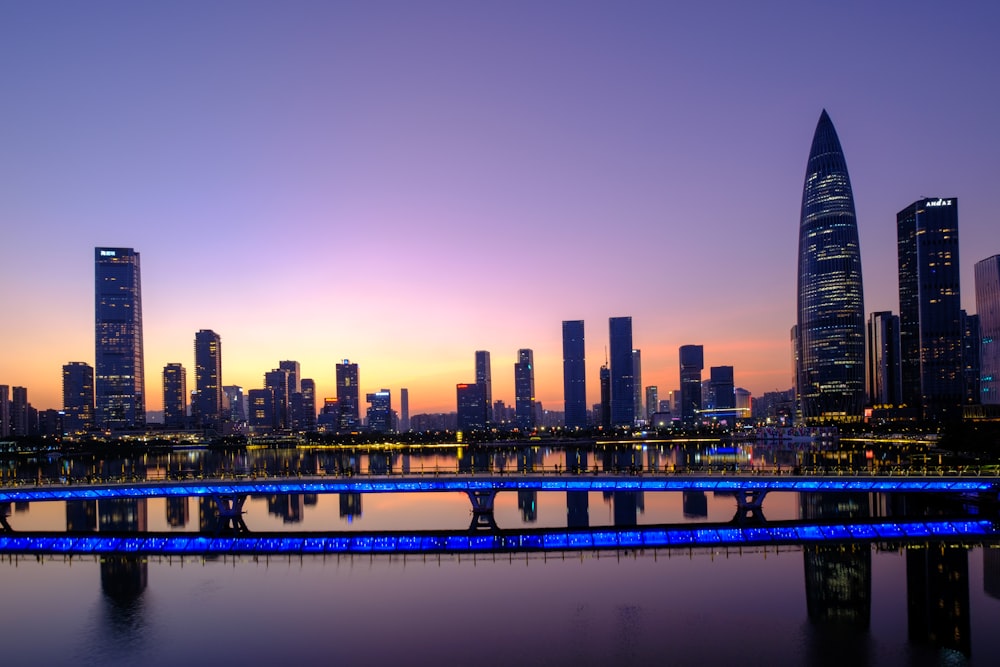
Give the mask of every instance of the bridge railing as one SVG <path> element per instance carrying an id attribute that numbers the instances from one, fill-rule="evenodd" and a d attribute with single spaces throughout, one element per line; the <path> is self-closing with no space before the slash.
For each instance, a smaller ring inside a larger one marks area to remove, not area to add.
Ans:
<path id="1" fill-rule="evenodd" d="M 998 466 L 882 466 L 862 469 L 843 466 L 794 466 L 778 465 L 758 466 L 740 465 L 642 466 L 597 468 L 593 467 L 577 468 L 557 464 L 548 466 L 538 465 L 512 468 L 496 466 L 478 467 L 463 471 L 455 466 L 421 466 L 405 472 L 399 469 L 374 471 L 348 468 L 310 472 L 291 470 L 270 471 L 261 469 L 205 471 L 149 471 L 157 474 L 136 474 L 36 477 L 0 476 L 0 487 L 134 483 L 154 481 L 242 480 L 329 477 L 385 477 L 498 476 L 626 475 L 635 476 L 769 476 L 850 477 L 964 477 L 999 476 Z"/>

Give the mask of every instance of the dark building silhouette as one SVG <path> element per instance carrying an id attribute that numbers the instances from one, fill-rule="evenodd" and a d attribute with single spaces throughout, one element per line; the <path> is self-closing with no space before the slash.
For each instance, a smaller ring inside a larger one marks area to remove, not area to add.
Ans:
<path id="1" fill-rule="evenodd" d="M 185 497 L 169 497 L 165 499 L 166 501 L 166 520 L 168 525 L 172 528 L 178 528 L 185 527 L 189 520 L 189 498 Z"/>
<path id="2" fill-rule="evenodd" d="M 289 427 L 290 420 L 290 401 L 291 393 L 289 370 L 278 368 L 265 373 L 264 380 L 265 387 L 271 391 L 274 398 L 273 428 L 281 430 Z"/>
<path id="3" fill-rule="evenodd" d="M 491 364 L 490 351 L 479 350 L 475 352 L 475 383 L 480 386 L 484 404 L 484 409 L 485 415 L 484 419 L 486 424 L 494 423 L 492 393 Z"/>
<path id="4" fill-rule="evenodd" d="M 10 389 L 8 385 L 0 385 L 0 437 L 5 438 L 11 436 L 10 395 Z"/>
<path id="5" fill-rule="evenodd" d="M 607 365 L 603 365 L 599 370 L 600 392 L 601 401 L 599 405 L 600 411 L 599 423 L 605 429 L 609 429 L 611 425 L 611 375 L 610 370 Z"/>
<path id="6" fill-rule="evenodd" d="M 981 353 L 982 339 L 979 315 L 968 315 L 963 309 L 961 313 L 962 345 L 962 370 L 963 392 L 963 404 L 979 404 L 981 399 Z"/>
<path id="7" fill-rule="evenodd" d="M 976 309 L 979 320 L 981 337 L 980 360 L 980 403 L 987 405 L 1000 405 L 1000 253 L 978 262 L 975 266 L 975 283 Z"/>
<path id="8" fill-rule="evenodd" d="M 300 381 L 301 391 L 293 393 L 290 402 L 291 426 L 294 430 L 309 432 L 315 431 L 317 425 L 315 384 L 314 380 L 306 378 Z"/>
<path id="9" fill-rule="evenodd" d="M 633 426 L 635 421 L 635 384 L 632 339 L 632 317 L 613 317 L 609 319 L 611 411 L 611 426 Z"/>
<path id="10" fill-rule="evenodd" d="M 965 547 L 933 543 L 921 548 L 906 548 L 907 609 L 908 613 L 908 635 L 911 643 L 956 651 L 968 656 L 971 651 L 968 551 Z"/>
<path id="11" fill-rule="evenodd" d="M 275 415 L 274 395 L 271 389 L 251 389 L 248 393 L 249 412 L 248 417 L 249 426 L 257 433 L 266 433 L 274 429 Z"/>
<path id="12" fill-rule="evenodd" d="M 279 361 L 278 369 L 287 371 L 288 375 L 289 394 L 298 393 L 302 391 L 301 383 L 302 379 L 301 376 L 300 365 L 298 361 L 291 360 Z"/>
<path id="13" fill-rule="evenodd" d="M 703 345 L 684 345 L 679 348 L 680 370 L 680 417 L 683 425 L 693 425 L 698 419 L 698 415 L 702 408 L 701 383 L 701 372 L 704 367 L 704 358 Z"/>
<path id="14" fill-rule="evenodd" d="M 163 397 L 164 427 L 171 429 L 179 429 L 187 427 L 187 398 L 186 371 L 180 363 L 169 363 L 163 369 Z"/>
<path id="15" fill-rule="evenodd" d="M 482 384 L 463 384 L 456 385 L 457 401 L 457 426 L 460 431 L 468 432 L 473 431 L 483 431 L 486 427 L 486 413 L 485 402 L 483 394 L 484 388 Z"/>
<path id="16" fill-rule="evenodd" d="M 360 425 L 360 410 L 359 373 L 358 364 L 350 363 L 348 359 L 344 359 L 342 363 L 336 364 L 336 385 L 339 410 L 339 431 L 344 432 L 349 432 L 357 429 Z"/>
<path id="17" fill-rule="evenodd" d="M 28 398 L 28 392 L 27 387 L 15 386 L 12 387 L 9 413 L 10 417 L 10 434 L 16 437 L 25 437 L 33 434 L 31 408 Z"/>
<path id="18" fill-rule="evenodd" d="M 865 317 L 860 250 L 853 194 L 844 155 L 834 126 L 824 109 L 817 124 L 809 155 L 804 183 L 799 233 L 797 306 L 797 393 L 802 417 L 806 422 L 830 419 L 860 418 L 865 397 Z"/>
<path id="19" fill-rule="evenodd" d="M 97 428 L 115 430 L 142 427 L 146 424 L 144 381 L 144 365 L 140 265 L 140 254 L 129 248 L 99 248 L 95 249 L 95 421 Z"/>
<path id="20" fill-rule="evenodd" d="M 66 501 L 66 531 L 71 533 L 76 532 L 93 532 L 97 530 L 97 500 Z"/>
<path id="21" fill-rule="evenodd" d="M 949 420 L 960 418 L 964 390 L 962 372 L 962 340 L 958 232 L 958 202 L 956 198 L 930 198 L 915 202 L 897 214 L 897 232 L 903 401 L 910 406 L 918 408 L 922 419 Z"/>
<path id="22" fill-rule="evenodd" d="M 735 397 L 734 370 L 732 366 L 710 367 L 709 382 L 713 399 L 714 416 L 719 420 L 726 420 L 729 426 L 735 425 L 737 415 Z"/>
<path id="23" fill-rule="evenodd" d="M 349 522 L 354 518 L 362 516 L 362 494 L 358 493 L 341 493 L 339 496 L 339 514 L 341 518 L 347 518 Z"/>
<path id="24" fill-rule="evenodd" d="M 708 515 L 708 504 L 707 495 L 702 491 L 684 491 L 682 494 L 682 509 L 684 518 L 706 518 Z"/>
<path id="25" fill-rule="evenodd" d="M 221 337 L 212 330 L 201 330 L 196 333 L 194 345 L 196 391 L 197 403 L 196 410 L 199 420 L 197 427 L 217 430 L 221 430 L 223 394 L 221 380 L 222 367 L 221 354 Z"/>
<path id="26" fill-rule="evenodd" d="M 564 424 L 567 429 L 585 429 L 587 425 L 584 320 L 562 321 L 563 380 L 564 396 Z"/>
<path id="27" fill-rule="evenodd" d="M 82 433 L 94 427 L 94 372 L 92 367 L 84 362 L 70 362 L 63 366 L 63 423 L 66 433 Z"/>
<path id="28" fill-rule="evenodd" d="M 533 429 L 536 425 L 534 382 L 533 351 L 529 349 L 519 349 L 518 354 L 518 361 L 514 364 L 515 386 L 515 423 L 519 429 Z"/>
<path id="29" fill-rule="evenodd" d="M 898 407 L 901 401 L 901 370 L 899 317 L 888 311 L 879 311 L 870 314 L 868 322 L 868 368 L 867 375 L 869 404 L 880 407 Z"/>

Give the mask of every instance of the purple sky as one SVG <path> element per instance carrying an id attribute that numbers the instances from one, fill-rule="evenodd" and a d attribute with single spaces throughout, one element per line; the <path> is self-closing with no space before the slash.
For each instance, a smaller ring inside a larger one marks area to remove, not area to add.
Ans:
<path id="1" fill-rule="evenodd" d="M 643 352 L 642 381 L 665 392 L 678 387 L 677 347 L 704 343 L 706 365 L 734 365 L 737 384 L 757 393 L 791 387 L 789 329 L 794 322 L 797 237 L 802 183 L 811 137 L 821 110 L 827 108 L 841 137 L 856 196 L 867 310 L 898 310 L 894 214 L 922 195 L 959 198 L 963 305 L 974 313 L 973 264 L 1000 251 L 997 216 L 989 207 L 1000 180 L 998 4 L 755 2 L 749 3 L 573 2 L 11 2 L 0 4 L 0 62 L 4 97 L 0 142 L 0 284 L 0 384 L 25 385 L 36 408 L 61 407 L 60 367 L 71 359 L 93 363 L 93 247 L 132 246 L 142 254 L 148 408 L 160 409 L 163 365 L 181 361 L 193 386 L 193 337 L 197 329 L 210 328 L 222 335 L 223 382 L 255 388 L 280 359 L 298 359 L 322 396 L 334 394 L 334 363 L 346 357 L 360 364 L 361 391 L 410 389 L 411 412 L 455 410 L 454 384 L 474 379 L 474 350 L 492 351 L 495 398 L 513 403 L 513 365 L 518 347 L 535 349 L 537 396 L 546 408 L 562 410 L 561 320 L 586 320 L 589 402 L 596 402 L 610 316 L 632 315 L 635 346 Z"/>

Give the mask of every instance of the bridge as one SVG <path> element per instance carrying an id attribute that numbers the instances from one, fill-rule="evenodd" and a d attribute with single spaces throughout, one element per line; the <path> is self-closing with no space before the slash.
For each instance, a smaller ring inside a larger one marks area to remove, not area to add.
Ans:
<path id="1" fill-rule="evenodd" d="M 860 475 L 855 476 L 749 474 L 726 474 L 720 475 L 657 473 L 631 474 L 592 472 L 578 474 L 564 473 L 325 476 L 294 478 L 254 478 L 190 480 L 132 481 L 95 484 L 72 484 L 0 487 L 0 503 L 24 502 L 187 497 L 213 497 L 222 519 L 238 529 L 246 529 L 241 518 L 245 501 L 251 495 L 356 493 L 411 493 L 446 492 L 467 494 L 472 506 L 473 527 L 494 528 L 493 511 L 496 494 L 502 491 L 577 492 L 673 492 L 698 491 L 735 495 L 738 517 L 762 519 L 762 504 L 766 494 L 773 492 L 826 493 L 920 493 L 978 495 L 994 501 L 1000 498 L 1000 476 Z M 0 517 L 3 529 L 10 530 L 5 517 Z"/>
<path id="2" fill-rule="evenodd" d="M 745 528 L 731 524 L 681 524 L 575 529 L 499 529 L 492 531 L 384 531 L 376 532 L 221 534 L 171 532 L 163 533 L 124 532 L 116 533 L 0 533 L 0 555 L 127 556 L 141 557 L 152 556 L 360 555 L 505 554 L 540 552 L 574 552 L 608 550 L 688 550 L 704 548 L 801 546 L 888 543 L 895 545 L 937 543 L 1000 545 L 1000 526 L 988 520 L 957 519 L 949 520 L 819 522 L 807 520 L 786 521 Z"/>

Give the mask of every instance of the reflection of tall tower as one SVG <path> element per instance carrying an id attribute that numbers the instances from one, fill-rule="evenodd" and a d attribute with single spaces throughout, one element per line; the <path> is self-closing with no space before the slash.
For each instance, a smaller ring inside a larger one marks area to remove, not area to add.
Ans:
<path id="1" fill-rule="evenodd" d="M 168 497 L 166 500 L 166 520 L 168 525 L 173 528 L 185 527 L 189 519 L 189 498 L 185 497 Z"/>
<path id="2" fill-rule="evenodd" d="M 684 491 L 682 494 L 682 500 L 683 514 L 684 518 L 706 518 L 708 515 L 708 507 L 707 496 L 704 491 Z"/>
<path id="3" fill-rule="evenodd" d="M 522 521 L 526 523 L 533 523 L 537 521 L 537 497 L 538 495 L 536 490 L 517 490 L 517 497 L 518 507 L 521 513 Z"/>
<path id="4" fill-rule="evenodd" d="M 347 518 L 349 523 L 356 517 L 362 517 L 362 495 L 359 493 L 341 493 L 339 496 L 339 513 L 341 518 Z"/>
<path id="5" fill-rule="evenodd" d="M 95 421 L 98 428 L 112 430 L 145 426 L 146 421 L 144 391 L 144 366 L 140 266 L 140 254 L 129 248 L 98 248 L 95 252 Z"/>
<path id="6" fill-rule="evenodd" d="M 861 417 L 865 392 L 865 327 L 860 249 L 853 195 L 843 151 L 833 124 L 824 109 L 817 124 L 808 159 L 803 191 L 799 235 L 797 303 L 798 350 L 797 389 L 803 418 L 808 421 L 829 418 Z"/>
<path id="7" fill-rule="evenodd" d="M 909 640 L 915 644 L 928 644 L 935 647 L 956 650 L 967 656 L 971 653 L 968 553 L 965 547 L 940 544 L 931 544 L 924 548 L 907 548 L 906 555 L 908 626 Z"/>
<path id="8" fill-rule="evenodd" d="M 803 550 L 808 617 L 813 624 L 845 626 L 865 630 L 869 628 L 871 605 L 871 548 L 867 545 L 846 548 L 837 545 L 810 547 Z M 871 516 L 869 496 L 865 494 L 816 494 L 800 494 L 801 517 L 805 519 L 857 519 Z"/>
<path id="9" fill-rule="evenodd" d="M 564 421 L 566 429 L 584 429 L 587 425 L 585 356 L 584 320 L 562 321 L 563 378 L 564 390 Z"/>
<path id="10" fill-rule="evenodd" d="M 91 500 L 84 500 L 80 501 L 66 501 L 66 532 L 94 532 L 97 528 L 97 501 Z"/>
<path id="11" fill-rule="evenodd" d="M 268 513 L 281 517 L 284 524 L 298 523 L 303 520 L 304 510 L 304 498 L 302 494 L 277 494 L 267 497 Z"/>
<path id="12" fill-rule="evenodd" d="M 108 555 L 101 559 L 100 569 L 102 589 L 106 595 L 113 599 L 126 600 L 139 596 L 146 589 L 148 578 L 147 564 L 144 558 L 136 556 L 122 556 Z M 101 532 L 143 532 L 147 530 L 147 500 L 143 499 L 102 499 L 98 501 L 98 524 Z"/>

